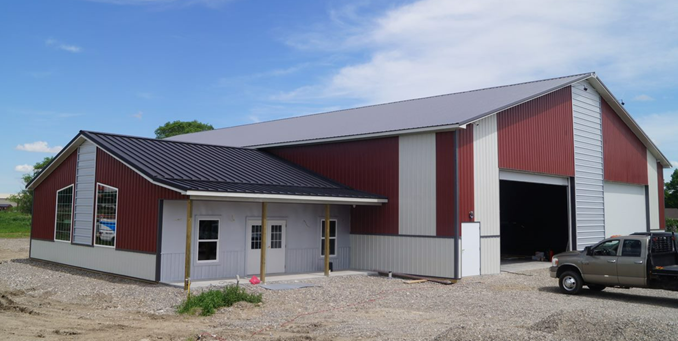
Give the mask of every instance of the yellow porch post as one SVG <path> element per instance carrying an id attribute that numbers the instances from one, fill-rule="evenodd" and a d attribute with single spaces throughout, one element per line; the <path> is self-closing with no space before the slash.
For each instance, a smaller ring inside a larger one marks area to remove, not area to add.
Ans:
<path id="1" fill-rule="evenodd" d="M 186 231 L 185 259 L 185 273 L 184 290 L 190 290 L 190 283 L 191 261 L 191 255 L 192 233 L 192 201 L 190 198 L 187 202 L 187 208 Z"/>
<path id="2" fill-rule="evenodd" d="M 266 268 L 266 260 L 267 238 L 266 240 L 267 234 L 267 203 L 262 201 L 262 210 L 261 233 L 261 249 L 260 278 L 261 282 L 265 284 Z"/>
<path id="3" fill-rule="evenodd" d="M 325 223 L 324 230 L 325 228 L 324 248 L 325 252 L 324 259 L 324 275 L 329 277 L 330 271 L 329 267 L 330 257 L 330 205 L 326 203 L 325 210 Z"/>

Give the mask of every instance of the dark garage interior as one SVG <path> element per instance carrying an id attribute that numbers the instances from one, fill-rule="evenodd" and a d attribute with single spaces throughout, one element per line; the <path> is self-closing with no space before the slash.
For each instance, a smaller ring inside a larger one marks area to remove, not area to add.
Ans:
<path id="1" fill-rule="evenodd" d="M 522 259 L 534 256 L 536 252 L 544 252 L 545 257 L 549 260 L 549 252 L 556 254 L 567 250 L 568 244 L 568 187 L 562 186 L 501 180 L 500 185 L 501 252 L 503 259 Z"/>

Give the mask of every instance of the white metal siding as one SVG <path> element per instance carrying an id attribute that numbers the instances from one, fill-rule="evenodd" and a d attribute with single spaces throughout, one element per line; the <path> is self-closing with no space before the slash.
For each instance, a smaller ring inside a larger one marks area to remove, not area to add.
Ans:
<path id="1" fill-rule="evenodd" d="M 436 236 L 436 137 L 434 133 L 406 135 L 399 137 L 399 234 L 410 235 L 423 235 Z"/>
<path id="2" fill-rule="evenodd" d="M 481 275 L 490 274 L 496 274 L 500 273 L 500 253 L 501 255 L 500 238 L 498 237 L 487 237 L 485 238 L 481 238 L 481 252 L 482 250 L 481 259 Z"/>
<path id="3" fill-rule="evenodd" d="M 659 210 L 659 188 L 657 172 L 657 161 L 653 154 L 647 149 L 648 173 L 648 191 L 649 207 L 650 229 L 655 230 L 660 229 Z"/>
<path id="4" fill-rule="evenodd" d="M 80 246 L 66 243 L 52 242 L 32 239 L 31 242 L 31 257 L 37 259 L 45 260 L 93 270 L 149 280 L 154 281 L 155 279 L 156 256 L 152 254 L 119 251 L 112 248 Z"/>
<path id="5" fill-rule="evenodd" d="M 450 278 L 454 277 L 455 239 L 449 238 L 416 237 L 406 236 L 352 235 L 350 236 L 351 252 L 351 268 L 357 269 L 390 271 L 428 276 L 445 277 Z"/>
<path id="6" fill-rule="evenodd" d="M 74 216 L 73 243 L 88 245 L 92 245 L 92 239 L 94 208 L 95 176 L 96 156 L 96 147 L 91 141 L 85 141 L 78 149 L 78 155 L 76 173 Z"/>
<path id="7" fill-rule="evenodd" d="M 197 263 L 194 252 L 191 276 L 191 280 L 223 279 L 245 274 L 246 254 L 246 225 L 248 219 L 261 219 L 261 203 L 251 203 L 216 201 L 193 201 L 194 224 L 198 223 L 196 216 L 207 217 L 217 217 L 220 221 L 218 262 L 210 263 Z M 324 259 L 320 254 L 321 232 L 321 221 L 324 217 L 324 205 L 302 204 L 268 204 L 268 220 L 285 220 L 287 224 L 285 242 L 285 273 L 298 273 L 323 271 Z M 165 200 L 163 206 L 163 215 L 161 261 L 161 282 L 178 282 L 183 280 L 185 257 L 186 201 Z M 349 242 L 350 206 L 337 206 L 331 206 L 331 217 L 338 220 L 337 255 L 330 258 L 335 270 L 349 269 L 350 263 L 350 246 Z M 193 233 L 197 233 L 197 228 L 195 224 Z"/>
<path id="8" fill-rule="evenodd" d="M 481 236 L 496 235 L 500 235 L 500 217 L 498 152 L 497 131 L 496 114 L 475 122 L 474 131 L 474 182 L 475 194 L 474 199 L 475 213 L 475 221 L 481 222 Z"/>
<path id="9" fill-rule="evenodd" d="M 575 212 L 577 237 L 576 248 L 581 251 L 585 246 L 591 245 L 605 238 L 605 223 L 604 174 L 602 120 L 600 96 L 586 80 L 572 85 L 572 97 L 574 133 L 575 181 L 575 201 L 576 205 Z"/>
<path id="10" fill-rule="evenodd" d="M 645 190 L 644 186 L 610 182 L 605 182 L 605 220 L 606 238 L 615 235 L 625 235 L 637 232 L 642 232 L 646 231 L 647 222 L 646 219 L 646 209 Z"/>
<path id="11" fill-rule="evenodd" d="M 474 198 L 475 220 L 481 224 L 481 274 L 490 274 L 499 273 L 500 263 L 500 237 L 500 209 L 498 151 L 497 128 L 496 115 L 492 115 L 474 123 L 474 185 L 475 193 Z M 482 236 L 498 236 L 494 238 L 482 238 Z"/>

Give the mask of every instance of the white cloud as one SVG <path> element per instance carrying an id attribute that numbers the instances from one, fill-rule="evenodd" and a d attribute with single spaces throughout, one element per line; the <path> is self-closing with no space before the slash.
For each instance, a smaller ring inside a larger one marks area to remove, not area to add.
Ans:
<path id="1" fill-rule="evenodd" d="M 43 141 L 36 141 L 36 142 L 19 145 L 16 146 L 16 150 L 19 150 L 31 152 L 52 153 L 57 153 L 64 148 L 60 146 L 49 147 L 48 143 Z"/>
<path id="2" fill-rule="evenodd" d="M 142 111 L 138 111 L 137 113 L 132 115 L 132 117 L 136 118 L 137 119 L 141 120 L 143 116 L 143 112 Z"/>
<path id="3" fill-rule="evenodd" d="M 646 6 L 640 1 L 549 1 L 533 0 L 508 3 L 502 0 L 476 1 L 425 0 L 392 9 L 376 18 L 356 18 L 356 11 L 331 11 L 329 24 L 310 32 L 306 31 L 288 38 L 287 43 L 296 48 L 325 50 L 335 53 L 357 53 L 368 56 L 363 61 L 349 64 L 336 69 L 322 81 L 279 95 L 280 100 L 303 100 L 333 97 L 352 98 L 368 103 L 393 101 L 577 73 L 595 71 L 608 83 L 627 82 L 637 86 L 650 84 L 677 83 L 673 76 L 678 68 L 678 49 L 675 39 L 678 28 L 678 2 L 664 2 Z"/>
<path id="4" fill-rule="evenodd" d="M 638 101 L 652 101 L 656 100 L 654 98 L 650 96 L 645 94 L 641 94 L 633 98 L 633 100 Z"/>
<path id="5" fill-rule="evenodd" d="M 49 38 L 44 43 L 48 46 L 73 53 L 78 53 L 82 51 L 82 48 L 78 46 L 70 44 L 65 44 L 57 40 Z"/>
<path id="6" fill-rule="evenodd" d="M 27 164 L 22 164 L 24 165 L 19 165 L 15 166 L 15 171 L 23 173 L 29 173 L 33 171 L 33 167 L 32 166 Z"/>
<path id="7" fill-rule="evenodd" d="M 678 168 L 678 161 L 671 161 L 671 164 L 674 166 L 672 167 Z"/>

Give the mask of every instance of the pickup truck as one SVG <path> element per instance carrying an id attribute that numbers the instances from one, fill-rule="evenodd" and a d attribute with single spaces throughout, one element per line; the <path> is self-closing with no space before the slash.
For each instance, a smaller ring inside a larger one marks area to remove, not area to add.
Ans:
<path id="1" fill-rule="evenodd" d="M 632 288 L 632 287 L 669 290 L 678 291 L 678 247 L 675 234 L 666 232 L 654 233 L 636 233 L 626 236 L 616 236 L 604 240 L 592 246 L 588 246 L 582 251 L 571 251 L 553 255 L 550 276 L 558 279 L 561 292 L 574 295 L 580 293 L 583 286 L 587 286 L 590 290 L 601 291 L 608 287 Z"/>

